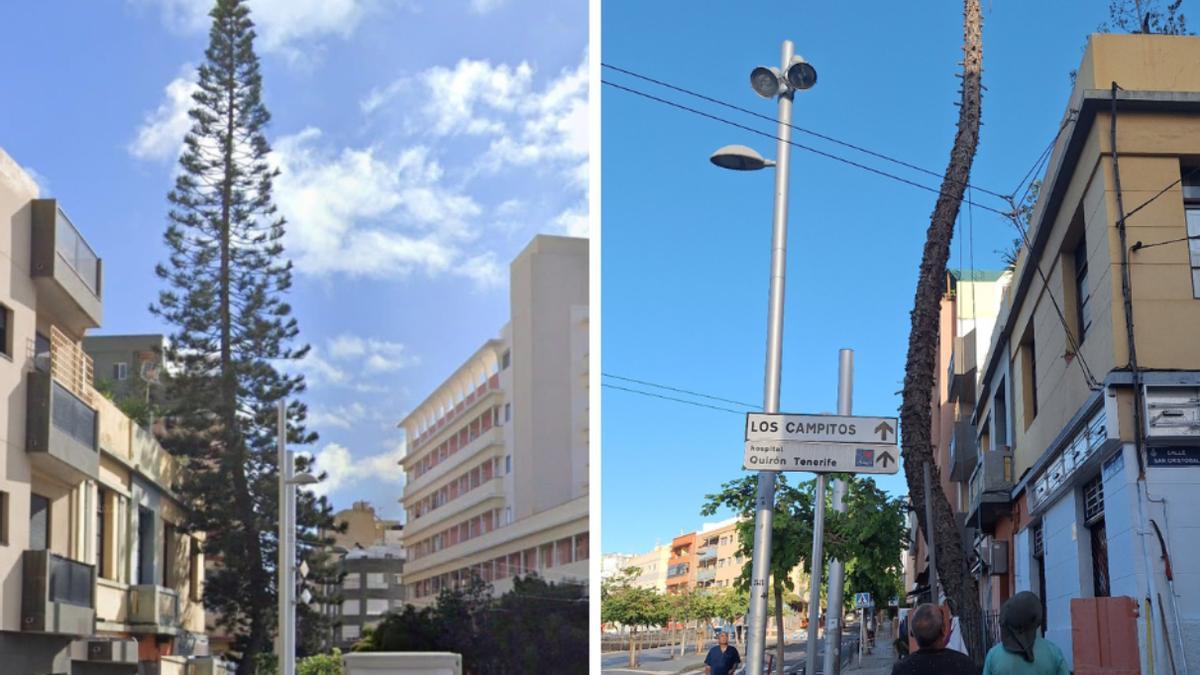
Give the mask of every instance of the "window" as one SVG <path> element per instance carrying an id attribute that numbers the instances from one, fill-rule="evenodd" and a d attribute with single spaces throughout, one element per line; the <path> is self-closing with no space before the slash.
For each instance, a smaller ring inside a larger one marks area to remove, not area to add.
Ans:
<path id="1" fill-rule="evenodd" d="M 9 497 L 8 492 L 0 491 L 0 545 L 8 545 L 8 528 L 9 506 Z"/>
<path id="2" fill-rule="evenodd" d="M 1102 476 L 1097 476 L 1083 487 L 1084 507 L 1084 519 L 1090 535 L 1094 597 L 1110 597 L 1110 591 L 1106 529 L 1104 521 L 1104 506 Z"/>
<path id="3" fill-rule="evenodd" d="M 511 455 L 506 455 L 505 460 L 505 474 L 511 474 L 512 470 L 512 459 Z"/>
<path id="4" fill-rule="evenodd" d="M 360 636 L 360 627 L 357 625 L 343 625 L 341 628 L 342 641 L 357 640 Z"/>
<path id="5" fill-rule="evenodd" d="M 1002 379 L 997 388 L 996 393 L 993 399 L 994 423 L 994 430 L 993 435 L 995 439 L 996 448 L 998 449 L 1002 446 L 1007 445 L 1007 429 L 1008 421 L 1005 395 L 1006 391 L 1004 379 Z"/>
<path id="6" fill-rule="evenodd" d="M 505 350 L 502 355 L 501 364 L 502 369 L 506 369 L 510 367 L 511 363 L 511 354 L 510 350 Z"/>
<path id="7" fill-rule="evenodd" d="M 50 351 L 51 349 L 49 337 L 38 331 L 35 335 L 35 345 L 34 350 L 35 356 L 34 365 L 36 369 L 42 372 L 48 372 L 50 365 Z"/>
<path id="8" fill-rule="evenodd" d="M 556 565 L 565 565 L 573 562 L 573 544 L 571 538 L 569 537 L 556 541 L 555 546 L 556 554 L 555 558 Z"/>
<path id="9" fill-rule="evenodd" d="M 128 379 L 128 362 L 115 362 L 113 368 L 113 380 L 122 381 Z"/>
<path id="10" fill-rule="evenodd" d="M 136 563 L 134 584 L 153 584 L 154 543 L 155 528 L 153 512 L 149 509 L 138 506 L 138 528 L 135 557 Z"/>
<path id="11" fill-rule="evenodd" d="M 1184 180 L 1183 189 L 1185 204 L 1186 226 L 1187 231 L 1190 266 L 1194 297 L 1200 299 L 1200 178 L 1195 174 L 1191 174 Z"/>
<path id="12" fill-rule="evenodd" d="M 366 615 L 371 616 L 376 616 L 384 614 L 388 611 L 388 600 L 385 598 L 371 598 L 366 600 Z"/>
<path id="13" fill-rule="evenodd" d="M 574 558 L 576 562 L 588 559 L 588 544 L 589 538 L 588 533 L 585 532 L 575 536 L 575 554 Z"/>
<path id="14" fill-rule="evenodd" d="M 1086 240 L 1082 235 L 1073 252 L 1075 279 L 1076 302 L 1078 333 L 1078 343 L 1083 343 L 1091 323 L 1091 311 L 1089 306 L 1090 294 L 1087 276 L 1088 266 Z"/>
<path id="15" fill-rule="evenodd" d="M 13 340 L 12 329 L 13 317 L 12 310 L 6 306 L 0 304 L 0 352 L 9 357 L 13 356 Z"/>
<path id="16" fill-rule="evenodd" d="M 46 497 L 31 492 L 30 539 L 30 549 L 35 550 L 41 550 L 49 548 L 50 536 L 50 500 Z"/>
<path id="17" fill-rule="evenodd" d="M 1035 342 L 1032 320 L 1021 343 L 1020 348 L 1022 375 L 1022 398 L 1024 417 L 1024 428 L 1028 429 L 1038 413 L 1037 378 Z"/>
<path id="18" fill-rule="evenodd" d="M 511 420 L 511 403 L 506 403 L 505 406 L 505 419 L 504 417 L 506 423 Z"/>
<path id="19" fill-rule="evenodd" d="M 344 600 L 342 604 L 342 616 L 358 616 L 360 613 L 360 601 L 356 599 L 351 600 Z"/>
<path id="20" fill-rule="evenodd" d="M 387 589 L 387 584 L 386 577 L 384 573 L 367 573 L 367 588 L 372 589 Z"/>
<path id="21" fill-rule="evenodd" d="M 108 567 L 108 549 L 106 545 L 107 533 L 106 513 L 107 509 L 108 493 L 103 487 L 97 489 L 96 526 L 96 572 L 99 577 L 112 579 Z"/>
<path id="22" fill-rule="evenodd" d="M 175 553 L 175 526 L 164 521 L 163 526 L 163 531 L 162 586 L 167 587 L 171 587 L 175 581 L 174 569 L 176 556 Z"/>
<path id="23" fill-rule="evenodd" d="M 361 573 L 348 573 L 343 581 L 343 588 L 349 590 L 355 590 L 361 588 Z"/>

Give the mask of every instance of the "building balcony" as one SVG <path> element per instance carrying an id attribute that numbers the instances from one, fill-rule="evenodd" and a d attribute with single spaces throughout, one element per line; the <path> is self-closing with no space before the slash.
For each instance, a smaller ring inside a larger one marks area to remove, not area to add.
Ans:
<path id="1" fill-rule="evenodd" d="M 716 567 L 708 567 L 704 568 L 698 569 L 696 579 L 698 583 L 708 582 L 714 580 L 716 576 Z"/>
<path id="2" fill-rule="evenodd" d="M 979 526 L 981 531 L 986 532 L 993 526 L 998 515 L 1009 511 L 1014 480 L 1013 454 L 1010 448 L 1003 446 L 998 449 L 982 453 L 982 458 L 971 477 L 969 484 L 969 500 L 967 522 Z"/>
<path id="3" fill-rule="evenodd" d="M 31 273 L 38 291 L 38 311 L 51 315 L 55 322 L 65 326 L 74 334 L 82 334 L 86 329 L 99 327 L 102 319 L 102 262 L 53 198 L 32 200 L 32 250 Z"/>
<path id="4" fill-rule="evenodd" d="M 424 532 L 435 525 L 444 524 L 486 502 L 493 501 L 496 507 L 503 506 L 505 494 L 503 476 L 496 476 L 452 500 L 418 518 L 411 518 L 405 527 L 405 538 L 410 541 L 416 541 L 415 534 Z"/>
<path id="5" fill-rule="evenodd" d="M 103 639 L 77 640 L 71 644 L 71 660 L 76 661 L 82 661 L 97 664 L 103 664 L 133 666 L 138 666 L 138 650 L 136 640 L 129 638 L 105 638 Z"/>
<path id="6" fill-rule="evenodd" d="M 402 499 L 407 503 L 425 496 L 424 492 L 446 477 L 452 475 L 457 476 L 461 470 L 470 468 L 483 459 L 483 452 L 490 448 L 502 448 L 504 443 L 504 426 L 495 426 L 480 434 L 454 453 L 422 475 L 406 483 Z M 488 457 L 503 456 L 498 450 Z"/>
<path id="7" fill-rule="evenodd" d="M 949 400 L 958 400 L 971 404 L 975 403 L 977 367 L 976 342 L 975 330 L 971 330 L 963 336 L 953 338 L 952 351 L 947 374 Z"/>
<path id="8" fill-rule="evenodd" d="M 717 558 L 717 551 L 716 547 L 700 548 L 697 553 L 697 561 L 703 561 Z"/>
<path id="9" fill-rule="evenodd" d="M 129 590 L 129 609 L 127 621 L 133 633 L 146 633 L 166 635 L 174 635 L 180 631 L 180 596 L 175 590 L 152 584 L 131 586 Z"/>
<path id="10" fill-rule="evenodd" d="M 969 422 L 969 416 L 963 416 L 963 419 L 956 420 L 953 426 L 948 449 L 951 480 L 959 482 L 968 482 L 978 462 L 978 452 L 976 438 L 976 427 Z"/>
<path id="11" fill-rule="evenodd" d="M 34 466 L 51 475 L 62 478 L 73 484 L 97 477 L 99 469 L 98 428 L 98 411 L 60 379 L 51 370 L 35 370 L 27 373 L 27 404 L 26 449 Z"/>
<path id="12" fill-rule="evenodd" d="M 23 570 L 21 627 L 23 631 L 84 637 L 93 635 L 95 628 L 95 571 L 93 566 L 66 558 L 44 550 L 24 550 L 22 561 Z"/>

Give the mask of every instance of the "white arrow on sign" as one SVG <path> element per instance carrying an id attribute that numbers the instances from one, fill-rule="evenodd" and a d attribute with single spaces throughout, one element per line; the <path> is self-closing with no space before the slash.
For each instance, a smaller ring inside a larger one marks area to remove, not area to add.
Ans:
<path id="1" fill-rule="evenodd" d="M 786 441 L 761 441 L 747 440 L 745 444 L 743 468 L 748 470 L 787 471 L 805 471 L 817 473 L 849 473 L 894 474 L 898 472 L 898 452 L 896 446 L 885 444 L 814 443 Z"/>
<path id="2" fill-rule="evenodd" d="M 790 441 L 820 443 L 896 444 L 897 417 L 890 417 L 747 413 L 745 441 Z"/>

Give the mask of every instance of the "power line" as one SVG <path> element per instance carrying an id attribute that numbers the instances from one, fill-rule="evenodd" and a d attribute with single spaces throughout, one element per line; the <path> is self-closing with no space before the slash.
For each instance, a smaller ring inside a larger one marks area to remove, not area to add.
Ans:
<path id="1" fill-rule="evenodd" d="M 732 413 L 740 416 L 745 415 L 748 411 L 732 409 L 679 398 L 620 386 L 607 383 L 601 383 L 602 387 L 623 391 L 649 397 L 710 409 Z"/>
<path id="2" fill-rule="evenodd" d="M 626 86 L 602 79 L 602 84 L 688 112 L 761 136 L 778 141 L 784 140 L 776 135 L 715 115 Z M 951 196 L 943 191 L 879 169 L 824 151 L 788 139 L 788 144 L 811 153 L 849 165 L 917 188 L 941 196 Z M 1008 218 L 1010 213 L 981 204 L 973 204 L 980 208 Z"/>
<path id="3" fill-rule="evenodd" d="M 1159 198 L 1164 194 L 1200 170 L 1200 166 L 1197 166 L 1170 183 L 1153 196 L 1124 215 L 1123 221 L 1127 222 L 1130 217 Z"/>
<path id="4" fill-rule="evenodd" d="M 1141 241 L 1137 241 L 1131 248 L 1132 251 L 1137 251 L 1143 249 L 1149 248 L 1187 241 L 1194 240 L 1200 240 L 1200 235 L 1194 235 L 1190 236 L 1147 244 L 1143 244 Z"/>
<path id="5" fill-rule="evenodd" d="M 686 394 L 697 397 L 754 408 L 760 407 L 759 405 L 715 396 L 662 384 L 621 376 L 615 374 L 602 372 L 602 376 L 614 379 L 652 387 Z"/>
<path id="6" fill-rule="evenodd" d="M 673 90 L 705 101 L 772 122 L 776 122 L 775 118 L 695 91 L 607 63 L 602 62 L 601 66 L 659 86 Z M 919 172 L 941 179 L 946 178 L 943 174 L 834 137 L 793 124 L 787 124 L 792 129 L 810 135 Z M 973 187 L 977 190 L 1008 201 L 1013 195 L 1005 195 L 982 187 L 974 186 L 967 182 L 961 182 L 966 187 Z"/>

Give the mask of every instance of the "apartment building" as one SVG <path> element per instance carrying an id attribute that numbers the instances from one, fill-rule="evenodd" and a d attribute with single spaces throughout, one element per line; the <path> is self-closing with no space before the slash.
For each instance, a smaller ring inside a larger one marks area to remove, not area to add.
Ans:
<path id="1" fill-rule="evenodd" d="M 338 624 L 335 645 L 347 652 L 362 636 L 364 630 L 378 624 L 389 611 L 400 609 L 404 606 L 404 549 L 398 545 L 377 544 L 366 547 L 358 547 L 346 553 L 341 559 L 342 582 L 340 590 L 342 599 L 337 618 Z"/>
<path id="2" fill-rule="evenodd" d="M 82 348 L 93 360 L 96 385 L 110 391 L 115 399 L 136 398 L 142 400 L 160 402 L 162 394 L 160 384 L 167 344 L 165 336 L 161 334 L 137 334 L 133 335 L 88 335 L 82 341 Z"/>
<path id="3" fill-rule="evenodd" d="M 510 589 L 513 577 L 535 573 L 549 580 L 586 581 L 588 553 L 588 247 L 586 239 L 539 235 L 520 253 L 510 266 L 510 320 L 498 337 L 487 341 L 402 421 L 409 449 L 401 464 L 407 476 L 402 502 L 406 512 L 406 600 L 418 606 L 433 603 L 439 591 L 478 575 L 500 594 Z"/>
<path id="4" fill-rule="evenodd" d="M 666 579 L 666 592 L 671 593 L 680 593 L 696 588 L 698 555 L 697 546 L 697 532 L 691 532 L 674 537 L 671 543 Z"/>
<path id="5" fill-rule="evenodd" d="M 952 269 L 947 271 L 939 315 L 938 363 L 935 369 L 931 403 L 931 444 L 940 482 L 962 527 L 967 527 L 967 483 L 976 464 L 975 435 L 971 420 L 975 405 L 975 393 L 980 376 L 979 364 L 986 357 L 1004 293 L 1012 278 L 1010 270 L 974 270 Z M 927 546 L 915 514 L 909 513 L 910 548 L 904 557 L 905 591 L 911 604 L 930 601 Z M 964 530 L 967 547 L 973 547 L 973 533 Z"/>
<path id="6" fill-rule="evenodd" d="M 93 386 L 93 363 L 80 346 L 85 331 L 99 326 L 102 316 L 102 263 L 56 199 L 39 199 L 35 182 L 0 149 L 0 221 L 6 229 L 0 243 L 0 388 L 9 404 L 0 411 L 3 459 L 0 463 L 0 652 L 5 673 L 183 673 L 191 666 L 216 671 L 204 638 L 202 535 L 181 533 L 184 507 L 170 490 L 180 468 L 149 432 L 135 425 Z"/>
<path id="7" fill-rule="evenodd" d="M 1033 590 L 1045 605 L 1045 637 L 1061 646 L 1073 669 L 1126 668 L 1121 672 L 1166 673 L 1200 663 L 1200 552 L 1195 535 L 1200 519 L 1190 502 L 1200 482 L 1200 204 L 1200 38 L 1151 35 L 1093 35 L 1089 41 L 1032 220 L 1029 245 L 1019 259 L 982 370 L 973 422 L 978 456 L 967 485 L 967 520 L 978 528 L 979 553 L 975 567 L 988 609 L 1015 591 Z M 1107 633 L 1096 630 L 1103 616 Z"/>

